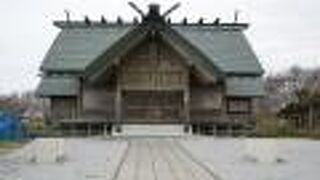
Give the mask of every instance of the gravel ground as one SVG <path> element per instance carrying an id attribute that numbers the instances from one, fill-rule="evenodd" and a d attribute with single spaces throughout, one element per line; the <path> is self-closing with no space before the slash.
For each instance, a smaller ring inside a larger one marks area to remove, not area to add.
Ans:
<path id="1" fill-rule="evenodd" d="M 122 156 L 127 146 L 127 141 L 92 139 L 65 139 L 64 148 L 66 155 L 66 160 L 62 163 L 36 163 L 28 162 L 25 157 L 29 152 L 28 147 L 27 147 L 8 156 L 0 158 L 0 180 L 77 180 L 89 179 L 100 180 L 110 179 Z"/>
<path id="2" fill-rule="evenodd" d="M 197 161 L 180 145 L 179 138 L 151 137 L 125 137 L 106 140 L 100 139 L 66 139 L 63 144 L 65 153 L 66 161 L 62 163 L 50 162 L 28 162 L 27 160 L 30 155 L 30 151 L 39 151 L 46 143 L 55 142 L 54 138 L 46 140 L 41 139 L 32 143 L 21 150 L 6 157 L 1 159 L 0 167 L 1 179 L 10 180 L 86 180 L 90 179 L 95 180 L 159 180 L 163 179 L 168 180 L 219 180 L 214 173 L 210 171 Z M 50 156 L 44 149 L 49 149 L 45 148 L 40 152 Z M 42 153 L 41 158 L 46 160 L 52 158 L 44 158 Z"/>
<path id="3" fill-rule="evenodd" d="M 317 180 L 320 176 L 320 141 L 316 141 L 303 139 L 239 139 L 217 138 L 208 138 L 201 137 L 197 138 L 183 139 L 182 144 L 200 160 L 208 166 L 225 180 L 286 180 L 290 179 L 299 180 Z M 274 157 L 274 161 L 269 160 Z"/>
<path id="4" fill-rule="evenodd" d="M 244 139 L 193 137 L 189 136 L 184 138 L 148 138 L 144 137 L 134 138 L 120 138 L 104 139 L 100 138 L 76 139 L 64 139 L 65 162 L 51 163 L 33 162 L 27 161 L 28 157 L 28 145 L 21 149 L 12 153 L 0 156 L 0 180 L 113 180 L 139 180 L 143 179 L 154 180 L 212 180 L 286 180 L 290 179 L 299 180 L 316 180 L 320 175 L 320 141 L 316 141 L 299 139 Z"/>

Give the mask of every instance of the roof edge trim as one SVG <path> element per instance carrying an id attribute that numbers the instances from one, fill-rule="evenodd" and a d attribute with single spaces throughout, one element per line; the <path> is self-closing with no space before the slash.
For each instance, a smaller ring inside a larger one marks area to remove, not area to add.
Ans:
<path id="1" fill-rule="evenodd" d="M 102 27 L 122 26 L 134 26 L 138 25 L 138 24 L 131 22 L 124 22 L 120 24 L 116 22 L 113 22 L 103 23 L 99 21 L 93 21 L 88 24 L 83 21 L 54 21 L 53 24 L 57 27 L 61 29 L 68 28 L 84 28 L 95 27 L 99 27 L 104 28 Z M 198 27 L 210 27 L 225 30 L 245 30 L 249 28 L 249 23 L 219 23 L 221 24 L 207 23 L 202 24 L 196 23 L 190 23 L 186 24 L 180 23 L 169 23 L 171 24 L 165 23 L 169 26 L 179 26 Z"/>

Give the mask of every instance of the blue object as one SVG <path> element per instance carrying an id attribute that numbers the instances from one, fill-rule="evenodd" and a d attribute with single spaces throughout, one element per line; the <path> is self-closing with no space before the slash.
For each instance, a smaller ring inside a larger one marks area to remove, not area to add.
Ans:
<path id="1" fill-rule="evenodd" d="M 20 120 L 16 117 L 14 116 L 0 111 L 0 140 L 16 140 L 22 138 L 24 133 L 22 124 Z"/>

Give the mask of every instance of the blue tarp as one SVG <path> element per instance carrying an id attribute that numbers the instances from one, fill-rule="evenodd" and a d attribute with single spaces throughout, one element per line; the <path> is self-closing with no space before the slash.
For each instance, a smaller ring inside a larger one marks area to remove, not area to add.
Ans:
<path id="1" fill-rule="evenodd" d="M 24 133 L 23 132 L 23 127 L 20 120 L 16 117 L 2 112 L 0 110 L 0 140 L 16 140 L 22 137 Z"/>

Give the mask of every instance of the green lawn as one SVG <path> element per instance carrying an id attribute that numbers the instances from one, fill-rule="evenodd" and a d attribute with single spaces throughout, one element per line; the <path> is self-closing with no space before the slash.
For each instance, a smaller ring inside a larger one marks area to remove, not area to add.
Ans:
<path id="1" fill-rule="evenodd" d="M 10 152 L 12 150 L 19 148 L 21 148 L 24 144 L 23 142 L 7 141 L 0 141 L 0 154 L 2 154 Z"/>

